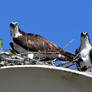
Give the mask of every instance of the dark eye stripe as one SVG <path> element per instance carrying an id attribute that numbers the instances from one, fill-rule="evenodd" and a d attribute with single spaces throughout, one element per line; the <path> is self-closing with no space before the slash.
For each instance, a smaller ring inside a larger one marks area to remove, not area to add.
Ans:
<path id="1" fill-rule="evenodd" d="M 85 34 L 88 36 L 88 33 Z"/>

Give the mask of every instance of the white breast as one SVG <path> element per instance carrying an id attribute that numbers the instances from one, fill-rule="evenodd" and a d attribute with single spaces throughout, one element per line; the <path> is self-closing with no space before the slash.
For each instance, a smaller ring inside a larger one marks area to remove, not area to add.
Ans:
<path id="1" fill-rule="evenodd" d="M 91 46 L 87 46 L 87 47 L 81 50 L 80 52 L 80 56 L 83 60 L 83 66 L 86 65 L 86 66 L 90 66 L 91 64 L 90 56 L 89 55 L 89 51 L 90 51 L 92 47 Z"/>

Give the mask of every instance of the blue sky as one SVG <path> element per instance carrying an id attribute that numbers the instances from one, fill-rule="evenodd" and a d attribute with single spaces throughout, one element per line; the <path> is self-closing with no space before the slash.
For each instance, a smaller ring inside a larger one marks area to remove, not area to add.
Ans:
<path id="1" fill-rule="evenodd" d="M 66 48 L 65 49 L 73 53 L 74 53 L 75 49 L 79 47 L 80 43 L 80 33 L 86 31 L 89 33 L 91 40 L 92 40 L 92 2 L 91 0 L 13 0 L 0 0 L 0 38 L 4 39 L 3 40 L 3 49 L 10 48 L 9 43 L 11 41 L 12 41 L 10 34 L 9 27 L 9 23 L 13 21 L 17 21 L 19 24 L 20 28 L 26 32 L 39 34 L 43 36 L 49 40 L 55 43 L 61 47 L 62 49 L 70 40 L 75 39 L 70 45 Z"/>

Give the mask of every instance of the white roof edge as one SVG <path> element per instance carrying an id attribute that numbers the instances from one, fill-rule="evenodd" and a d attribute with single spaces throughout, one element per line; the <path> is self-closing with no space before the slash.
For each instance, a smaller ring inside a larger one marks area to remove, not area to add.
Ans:
<path id="1" fill-rule="evenodd" d="M 74 70 L 68 69 L 69 68 L 58 67 L 45 65 L 16 65 L 14 66 L 8 66 L 0 67 L 0 70 L 4 69 L 17 68 L 45 68 L 59 71 L 64 71 L 77 74 L 82 75 L 86 77 L 88 77 L 92 78 L 92 75 L 87 73 Z"/>

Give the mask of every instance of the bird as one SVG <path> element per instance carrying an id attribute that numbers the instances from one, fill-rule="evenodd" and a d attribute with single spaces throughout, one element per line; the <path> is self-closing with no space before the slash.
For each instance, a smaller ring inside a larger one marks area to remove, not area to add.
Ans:
<path id="1" fill-rule="evenodd" d="M 77 68 L 79 71 L 88 72 L 92 72 L 92 46 L 90 42 L 90 38 L 89 37 L 88 32 L 83 32 L 82 31 L 81 35 L 80 39 L 81 37 L 80 45 L 79 49 L 76 49 L 75 54 L 77 55 L 78 59 L 78 61 L 76 61 Z"/>
<path id="2" fill-rule="evenodd" d="M 18 53 L 25 53 L 29 51 L 34 52 L 60 52 L 59 57 L 63 55 L 64 57 L 65 58 L 63 59 L 68 58 L 72 60 L 74 56 L 73 54 L 64 50 L 55 44 L 51 42 L 45 38 L 37 34 L 23 32 L 19 27 L 18 23 L 16 22 L 11 22 L 10 25 L 10 31 L 12 38 L 13 42 L 10 42 L 10 45 L 12 49 Z M 32 56 L 33 59 L 33 55 L 28 55 L 31 56 Z M 64 56 L 65 54 L 66 56 L 67 57 Z"/>

